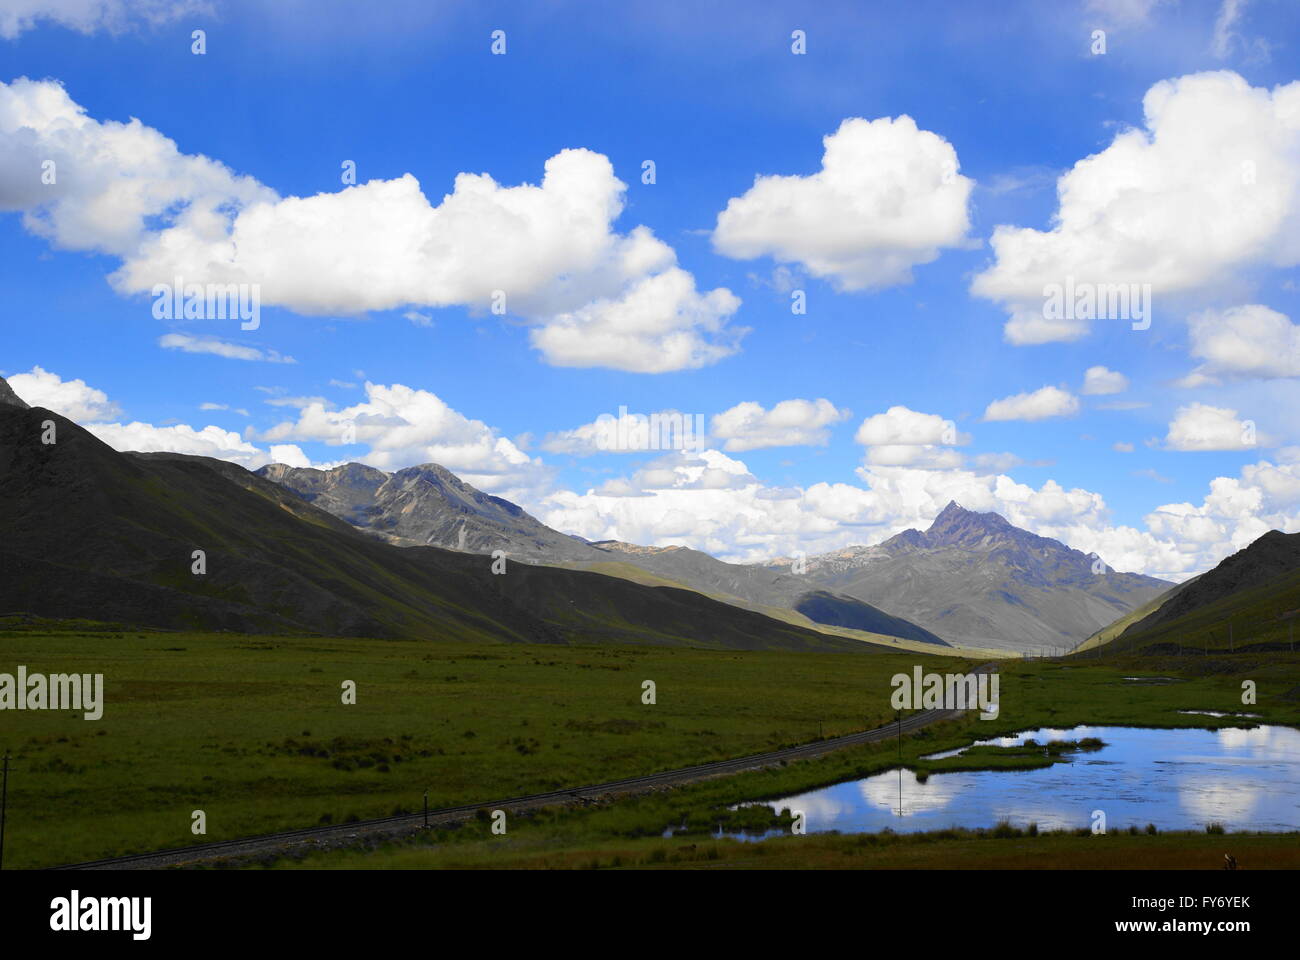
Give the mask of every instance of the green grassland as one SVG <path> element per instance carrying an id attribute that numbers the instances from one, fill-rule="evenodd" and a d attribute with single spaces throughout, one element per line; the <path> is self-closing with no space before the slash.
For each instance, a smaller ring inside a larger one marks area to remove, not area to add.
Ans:
<path id="1" fill-rule="evenodd" d="M 5 867 L 33 867 L 418 810 L 425 789 L 434 808 L 599 782 L 762 751 L 882 725 L 891 720 L 889 677 L 917 665 L 942 673 L 968 669 L 970 661 L 916 655 L 705 651 L 665 647 L 478 644 L 100 630 L 0 630 L 0 671 L 104 673 L 106 702 L 102 720 L 54 711 L 0 712 L 0 750 L 12 753 Z M 939 775 L 945 761 L 920 761 L 921 755 L 1032 726 L 1115 723 L 1168 726 L 1224 726 L 1233 721 L 1180 715 L 1178 709 L 1250 710 L 1270 721 L 1300 725 L 1300 656 L 1273 655 L 1004 662 L 1000 717 L 982 722 L 973 714 L 901 740 L 903 763 Z M 728 812 L 734 802 L 780 796 L 896 766 L 901 746 L 892 741 L 837 752 L 823 758 L 581 809 L 551 809 L 511 822 L 508 844 L 475 822 L 437 834 L 444 842 L 395 849 L 412 866 L 442 866 L 466 857 L 508 866 L 525 843 L 530 855 L 567 859 L 570 852 L 644 847 L 648 859 L 704 839 L 715 824 L 781 823 L 766 806 Z M 314 866 L 384 865 L 380 853 L 322 855 Z M 665 825 L 685 823 L 695 837 L 659 841 Z M 200 808 L 208 815 L 206 837 L 190 834 L 190 813 Z M 1259 703 L 1243 707 L 1241 680 L 1256 681 Z M 1175 677 L 1181 682 L 1145 684 L 1121 680 L 1132 675 Z M 357 705 L 341 704 L 342 681 L 357 682 Z M 989 765 L 1038 763 L 1040 757 L 987 757 Z M 642 704 L 642 681 L 656 681 L 657 704 Z"/>
<path id="2" fill-rule="evenodd" d="M 771 838 L 758 844 L 696 836 L 654 838 L 622 836 L 557 845 L 541 832 L 456 843 L 446 833 L 425 834 L 406 844 L 379 844 L 372 848 L 275 862 L 276 869 L 993 869 L 1223 869 L 1225 853 L 1233 855 L 1241 869 L 1300 869 L 1300 834 L 1174 832 L 1151 835 L 1140 829 L 1094 836 L 1085 831 L 1035 833 L 1002 825 L 984 830 L 946 830 L 915 834 L 880 833 L 855 835 L 821 834 Z"/>
<path id="3" fill-rule="evenodd" d="M 921 760 L 924 755 L 1042 725 L 1065 729 L 1080 724 L 1220 728 L 1242 723 L 1231 719 L 1179 714 L 1184 709 L 1253 712 L 1269 722 L 1300 726 L 1300 657 L 1241 655 L 1231 657 L 1143 658 L 1094 662 L 1015 661 L 1003 665 L 1000 715 L 996 720 L 964 719 L 937 724 L 902 739 L 846 749 L 818 759 L 631 798 L 591 809 L 553 809 L 513 819 L 506 836 L 491 836 L 487 824 L 475 821 L 396 843 L 387 842 L 275 862 L 280 867 L 340 868 L 615 867 L 625 866 L 848 867 L 934 867 L 1221 868 L 1223 853 L 1249 850 L 1251 867 L 1300 867 L 1300 835 L 1168 833 L 1147 836 L 1144 824 L 1115 824 L 1107 837 L 1059 833 L 1030 836 L 1018 830 L 945 831 L 913 837 L 813 835 L 772 839 L 759 844 L 713 838 L 713 832 L 788 828 L 789 816 L 762 805 L 729 809 L 739 802 L 782 797 L 892 769 L 900 763 L 921 775 L 973 769 L 1027 769 L 1059 761 L 1068 748 L 1044 758 L 1042 750 L 981 748 L 954 759 Z M 1246 678 L 1256 682 L 1257 703 L 1243 706 L 1241 684 Z M 1173 683 L 1134 683 L 1124 676 L 1173 677 Z M 681 832 L 671 838 L 661 836 L 668 824 Z"/>
<path id="4" fill-rule="evenodd" d="M 956 669 L 951 659 L 847 654 L 758 653 L 615 645 L 596 647 L 276 637 L 85 629 L 78 631 L 0 630 L 0 672 L 104 673 L 106 707 L 98 722 L 65 711 L 0 712 L 0 750 L 12 753 L 6 867 L 40 866 L 416 810 L 426 789 L 434 808 L 594 783 L 758 752 L 887 723 L 890 676 L 919 662 L 931 669 Z M 191 835 L 190 814 L 198 808 L 207 814 L 207 836 Z M 341 704 L 341 683 L 357 682 L 357 704 Z M 656 683 L 656 704 L 641 703 L 644 680 Z"/>

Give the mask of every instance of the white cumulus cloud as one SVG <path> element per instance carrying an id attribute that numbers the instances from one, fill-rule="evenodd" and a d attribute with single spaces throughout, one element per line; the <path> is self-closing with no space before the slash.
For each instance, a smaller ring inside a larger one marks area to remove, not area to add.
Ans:
<path id="1" fill-rule="evenodd" d="M 298 446 L 291 444 L 271 445 L 269 455 L 272 462 L 280 463 L 292 467 L 307 468 L 312 466 L 312 462 Z"/>
<path id="2" fill-rule="evenodd" d="M 713 417 L 711 423 L 711 435 L 724 441 L 723 449 L 732 453 L 771 447 L 826 445 L 829 441 L 828 427 L 847 418 L 851 412 L 839 409 L 824 397 L 816 400 L 792 399 L 779 402 L 769 410 L 752 401 L 743 402 Z"/>
<path id="3" fill-rule="evenodd" d="M 1089 367 L 1085 372 L 1082 394 L 1087 395 L 1109 395 L 1123 392 L 1129 387 L 1129 380 L 1122 374 L 1101 365 Z"/>
<path id="4" fill-rule="evenodd" d="M 937 415 L 918 412 L 897 404 L 885 412 L 866 417 L 855 434 L 855 442 L 865 445 L 911 445 L 956 444 L 959 440 L 954 423 Z"/>
<path id="5" fill-rule="evenodd" d="M 984 421 L 1038 421 L 1050 418 L 1076 415 L 1080 409 L 1078 399 L 1061 387 L 1045 386 L 1035 391 L 1018 394 L 991 402 L 987 407 L 984 416 Z"/>
<path id="6" fill-rule="evenodd" d="M 1123 130 L 1103 151 L 1078 161 L 1058 182 L 1059 206 L 1049 231 L 1000 224 L 990 238 L 995 262 L 972 282 L 971 293 L 1002 303 L 1010 315 L 1004 331 L 1009 342 L 1023 344 L 1076 339 L 1088 331 L 1089 319 L 1044 320 L 1045 292 L 1050 285 L 1150 285 L 1153 298 L 1219 289 L 1250 268 L 1291 266 L 1300 258 L 1300 81 L 1269 89 L 1252 87 L 1238 74 L 1226 71 L 1190 75 L 1155 83 L 1144 96 L 1144 128 Z"/>
<path id="7" fill-rule="evenodd" d="M 368 449 L 352 459 L 389 471 L 427 462 L 439 463 L 479 489 L 514 500 L 531 500 L 542 485 L 549 488 L 550 470 L 482 421 L 471 419 L 450 407 L 434 393 L 400 384 L 384 385 L 365 383 L 366 401 L 333 411 L 318 399 L 306 398 L 296 420 L 281 422 L 259 435 L 263 442 L 311 441 L 333 446 L 360 444 Z"/>
<path id="8" fill-rule="evenodd" d="M 1237 410 L 1212 406 L 1198 402 L 1179 408 L 1169 426 L 1165 442 L 1167 449 L 1182 451 L 1213 451 L 1246 450 L 1268 444 L 1267 438 L 1257 432 L 1254 421 L 1238 419 Z"/>
<path id="9" fill-rule="evenodd" d="M 104 392 L 89 386 L 82 379 L 64 380 L 57 374 L 45 370 L 39 366 L 34 366 L 30 372 L 9 376 L 8 381 L 15 393 L 32 407 L 42 407 L 60 414 L 75 422 L 82 423 L 109 420 L 119 416 L 121 412 L 117 404 L 110 401 Z"/>
<path id="10" fill-rule="evenodd" d="M 1189 321 L 1189 352 L 1204 362 L 1184 378 L 1183 385 L 1197 386 L 1219 382 L 1223 379 L 1266 379 L 1300 377 L 1300 327 L 1283 314 L 1262 305 L 1250 304 L 1219 311 L 1210 310 L 1193 315 Z"/>
<path id="11" fill-rule="evenodd" d="M 703 550 L 735 562 L 760 561 L 802 550 L 811 555 L 857 544 L 873 545 L 907 528 L 926 528 L 951 499 L 972 510 L 999 512 L 1017 525 L 1100 556 L 1113 568 L 1179 578 L 1206 562 L 1207 552 L 1132 527 L 1112 524 L 1102 495 L 1048 480 L 1039 487 L 1018 483 L 1003 474 L 945 467 L 866 465 L 857 469 L 863 485 L 820 482 L 804 488 L 766 487 L 750 474 L 744 464 L 711 451 L 702 459 L 666 459 L 653 471 L 642 471 L 586 491 L 560 490 L 548 497 L 537 512 L 551 526 L 595 540 L 617 539 L 660 546 L 679 544 Z M 725 476 L 711 483 L 700 482 L 711 471 Z"/>
<path id="12" fill-rule="evenodd" d="M 316 315 L 397 309 L 455 306 L 521 318 L 531 326 L 532 343 L 550 364 L 655 373 L 704 366 L 735 352 L 745 328 L 727 326 L 741 301 L 725 288 L 699 291 L 692 275 L 676 264 L 676 252 L 642 225 L 620 233 L 613 224 L 623 211 L 625 190 L 607 157 L 586 149 L 565 149 L 545 161 L 540 184 L 500 185 L 487 173 L 461 173 L 438 203 L 431 203 L 411 174 L 306 197 L 285 196 L 206 157 L 180 154 L 174 142 L 134 118 L 127 123 L 94 120 L 55 82 L 22 79 L 0 86 L 0 210 L 21 211 L 27 228 L 60 248 L 108 253 L 122 262 L 109 279 L 122 295 L 146 294 L 158 283 L 256 284 L 261 304 Z M 54 183 L 41 183 L 45 161 L 53 161 Z"/>
<path id="13" fill-rule="evenodd" d="M 719 215 L 712 239 L 716 250 L 729 257 L 746 260 L 768 255 L 781 262 L 797 263 L 814 276 L 828 278 L 842 290 L 874 289 L 910 282 L 913 267 L 935 260 L 943 248 L 963 245 L 969 225 L 967 205 L 973 181 L 959 174 L 958 156 L 952 146 L 939 135 L 919 128 L 910 116 L 845 119 L 836 132 L 825 137 L 822 170 L 808 176 L 759 175 L 748 192 L 731 200 Z"/>
<path id="14" fill-rule="evenodd" d="M 551 453 L 587 456 L 599 453 L 638 453 L 652 451 L 691 450 L 699 452 L 703 447 L 707 435 L 703 414 L 686 414 L 673 410 L 662 410 L 647 415 L 628 411 L 625 407 L 620 407 L 618 414 L 604 413 L 595 421 L 573 429 L 549 433 L 542 442 L 542 449 Z"/>
<path id="15" fill-rule="evenodd" d="M 935 414 L 922 413 L 897 404 L 886 411 L 864 418 L 855 435 L 855 442 L 866 446 L 865 463 L 886 466 L 907 466 L 930 469 L 946 469 L 960 466 L 963 461 L 961 454 L 951 447 L 968 443 L 970 439 L 968 435 L 958 433 L 954 422 Z"/>
<path id="16" fill-rule="evenodd" d="M 113 448 L 120 451 L 155 452 L 172 452 L 211 457 L 233 462 L 252 470 L 271 462 L 273 458 L 263 450 L 245 440 L 237 433 L 210 425 L 200 429 L 184 424 L 157 426 L 137 421 L 126 424 L 116 423 L 93 423 L 85 425 L 86 429 Z"/>

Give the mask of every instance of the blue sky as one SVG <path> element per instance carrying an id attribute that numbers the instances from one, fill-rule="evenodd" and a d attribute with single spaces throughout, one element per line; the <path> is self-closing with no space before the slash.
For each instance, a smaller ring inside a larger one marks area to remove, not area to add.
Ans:
<path id="1" fill-rule="evenodd" d="M 435 460 L 558 527 L 590 537 L 693 545 L 738 560 L 870 542 L 928 521 L 951 498 L 1094 552 L 1117 568 L 1186 577 L 1273 527 L 1300 527 L 1300 340 L 1294 264 L 1300 257 L 1300 126 L 1296 119 L 1295 4 L 1129 0 L 986 4 L 663 4 L 615 11 L 601 4 L 133 3 L 0 2 L 0 174 L 0 276 L 7 294 L 0 369 L 28 399 L 68 413 L 116 446 L 208 453 L 256 466 L 274 457 L 322 466 L 357 458 L 390 469 Z M 1042 305 L 1042 278 L 1153 284 L 1151 329 L 1110 317 L 1063 329 L 1013 319 Z M 618 410 L 702 414 L 714 429 L 704 458 L 669 450 L 603 451 L 578 429 Z M 258 330 L 225 319 L 157 320 L 148 287 L 171 280 L 181 263 L 192 281 L 260 283 L 263 303 Z M 548 159 L 577 148 L 561 199 L 519 217 L 509 190 L 541 182 Z M 492 216 L 466 202 L 462 217 L 429 218 L 462 173 L 490 175 Z M 1060 178 L 1074 169 L 1075 223 L 1045 240 L 1016 235 L 994 248 L 997 227 L 1053 231 Z M 207 206 L 222 246 L 214 269 L 183 218 Z M 840 175 L 817 178 L 832 134 L 848 156 Z M 495 316 L 483 295 L 500 275 L 511 308 Z M 1146 117 L 1144 96 L 1163 83 L 1171 108 Z M 1085 371 L 1100 367 L 1107 393 L 1085 392 Z M 950 152 L 961 168 L 955 183 L 934 176 Z M 58 157 L 58 183 L 40 185 L 41 162 Z M 356 188 L 340 182 L 343 162 L 355 162 Z M 491 53 L 492 31 L 505 30 L 506 54 Z M 806 32 L 806 54 L 791 52 L 793 30 Z M 791 313 L 793 290 L 804 291 L 807 313 Z M 206 53 L 192 53 L 193 30 L 205 31 Z M 291 199 L 323 196 L 308 214 Z"/>

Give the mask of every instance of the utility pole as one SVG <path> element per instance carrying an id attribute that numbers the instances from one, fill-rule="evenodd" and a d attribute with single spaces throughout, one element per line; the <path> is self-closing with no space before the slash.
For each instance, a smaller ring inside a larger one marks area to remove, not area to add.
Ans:
<path id="1" fill-rule="evenodd" d="M 6 751 L 3 761 L 3 778 L 0 787 L 0 869 L 3 869 L 4 838 L 7 798 L 7 785 L 9 766 L 9 755 Z"/>
<path id="2" fill-rule="evenodd" d="M 898 756 L 899 766 L 898 770 L 899 782 L 899 817 L 903 817 L 902 784 L 902 768 L 901 745 L 901 710 L 898 711 Z"/>

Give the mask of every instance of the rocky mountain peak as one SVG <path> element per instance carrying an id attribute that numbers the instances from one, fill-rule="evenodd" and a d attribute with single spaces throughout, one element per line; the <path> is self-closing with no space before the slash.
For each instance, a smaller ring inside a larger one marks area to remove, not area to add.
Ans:
<path id="1" fill-rule="evenodd" d="M 590 545 L 603 550 L 634 555 L 657 555 L 687 549 L 677 544 L 665 547 L 659 547 L 635 544 L 616 540 L 590 541 Z"/>
<path id="2" fill-rule="evenodd" d="M 933 522 L 925 534 L 926 545 L 931 547 L 944 546 L 974 546 L 987 545 L 995 539 L 1013 539 L 1020 531 L 997 513 L 980 513 L 963 508 L 954 501 L 950 501 Z"/>
<path id="3" fill-rule="evenodd" d="M 388 474 L 377 468 L 356 462 L 349 462 L 337 466 L 326 472 L 338 480 L 350 484 L 364 484 L 369 486 L 381 484 L 388 479 Z"/>
<path id="4" fill-rule="evenodd" d="M 277 483 L 281 483 L 291 470 L 296 469 L 282 463 L 276 462 L 266 465 L 256 471 L 258 475 Z"/>
<path id="5" fill-rule="evenodd" d="M 584 542 L 548 528 L 510 501 L 482 492 L 440 464 L 430 462 L 397 470 L 391 474 L 370 466 L 353 462 L 322 470 L 274 465 L 256 471 L 262 476 L 281 484 L 316 506 L 364 530 L 400 545 L 427 545 L 468 552 L 489 553 L 500 548 L 520 558 L 548 561 L 600 558 L 602 552 Z"/>
<path id="6" fill-rule="evenodd" d="M 467 486 L 461 479 L 440 464 L 430 462 L 397 470 L 393 476 L 402 480 L 422 480 L 438 485 L 448 486 L 459 489 Z"/>

